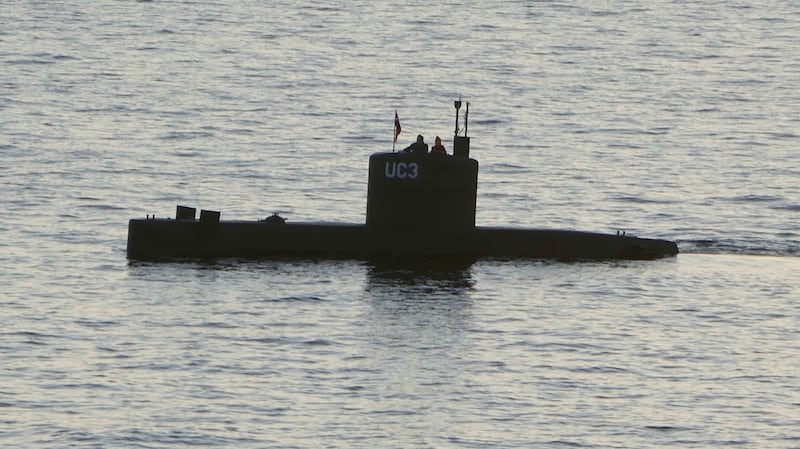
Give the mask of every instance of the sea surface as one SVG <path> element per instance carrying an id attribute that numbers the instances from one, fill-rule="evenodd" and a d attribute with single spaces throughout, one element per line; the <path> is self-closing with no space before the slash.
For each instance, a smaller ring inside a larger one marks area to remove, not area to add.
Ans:
<path id="1" fill-rule="evenodd" d="M 775 0 L 461 1 L 309 0 L 269 1 L 0 0 L 0 446 L 6 448 L 800 448 L 800 2 Z M 569 263 L 533 260 L 484 260 L 462 267 L 406 267 L 344 260 L 136 262 L 125 257 L 128 219 L 173 216 L 177 204 L 221 211 L 223 219 L 260 219 L 276 211 L 291 221 L 364 222 L 368 156 L 375 151 L 391 151 L 395 110 L 402 124 L 398 149 L 423 134 L 430 143 L 439 134 L 451 151 L 457 98 L 469 103 L 470 154 L 480 161 L 477 224 L 608 232 L 676 240 L 682 253 L 656 261 Z"/>

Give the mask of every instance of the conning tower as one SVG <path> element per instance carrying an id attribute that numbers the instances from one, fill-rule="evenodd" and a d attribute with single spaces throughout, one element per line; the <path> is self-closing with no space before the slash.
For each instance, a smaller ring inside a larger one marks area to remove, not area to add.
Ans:
<path id="1" fill-rule="evenodd" d="M 470 139 L 467 135 L 469 102 L 466 106 L 463 134 L 459 128 L 459 113 L 462 103 L 459 99 L 453 103 L 456 109 L 455 130 L 451 155 L 428 153 L 375 153 L 370 157 L 366 220 L 367 227 L 375 229 L 400 228 L 440 231 L 469 229 L 475 227 L 475 216 L 477 192 L 478 162 L 469 157 Z"/>

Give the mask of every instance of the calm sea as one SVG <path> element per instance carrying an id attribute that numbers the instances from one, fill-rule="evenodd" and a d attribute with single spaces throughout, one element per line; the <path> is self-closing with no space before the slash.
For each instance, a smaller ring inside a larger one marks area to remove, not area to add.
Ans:
<path id="1" fill-rule="evenodd" d="M 674 447 L 800 448 L 800 114 L 800 3 L 792 1 L 415 1 L 304 0 L 244 1 L 2 0 L 0 6 L 0 420 L 0 446 L 19 448 L 221 448 L 607 448 Z M 291 221 L 364 222 L 368 155 L 391 150 L 394 112 L 404 127 L 398 146 L 440 135 L 450 150 L 457 97 L 470 102 L 471 155 L 480 161 L 478 224 L 629 233 L 678 241 L 680 256 L 652 262 L 569 263 L 487 260 L 456 269 L 387 267 L 356 261 L 221 261 L 156 264 L 126 260 L 127 220 L 148 215 L 172 216 L 177 204 L 222 211 L 222 218 L 255 219 L 278 211 Z"/>

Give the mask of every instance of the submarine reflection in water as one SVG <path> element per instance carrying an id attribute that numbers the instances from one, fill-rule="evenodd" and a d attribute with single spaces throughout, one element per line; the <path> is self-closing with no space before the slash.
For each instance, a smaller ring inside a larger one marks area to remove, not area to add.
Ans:
<path id="1" fill-rule="evenodd" d="M 478 161 L 469 157 L 470 138 L 460 134 L 456 125 L 452 155 L 417 152 L 377 153 L 370 156 L 366 224 L 288 223 L 276 214 L 263 220 L 243 220 L 221 221 L 219 212 L 202 210 L 198 219 L 194 208 L 178 206 L 175 219 L 130 219 L 127 246 L 128 257 L 134 259 L 239 257 L 249 258 L 282 257 L 380 258 L 431 257 L 474 259 L 487 257 L 508 258 L 540 258 L 570 260 L 651 259 L 673 256 L 678 253 L 678 246 L 672 241 L 591 232 L 475 226 L 475 217 L 478 171 Z"/>

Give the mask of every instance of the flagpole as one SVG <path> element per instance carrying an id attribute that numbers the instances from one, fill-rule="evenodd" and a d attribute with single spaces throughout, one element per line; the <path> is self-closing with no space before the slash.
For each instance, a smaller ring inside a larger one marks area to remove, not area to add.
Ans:
<path id="1" fill-rule="evenodd" d="M 395 111 L 394 127 L 393 138 L 393 152 L 395 152 L 397 138 L 401 131 L 401 128 L 398 115 L 396 109 Z"/>

